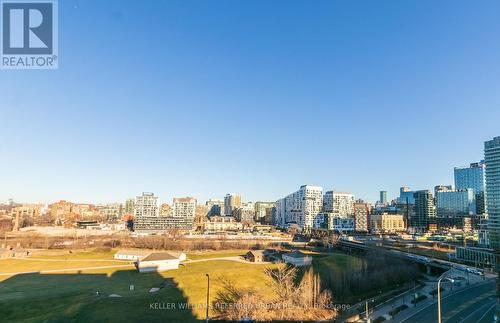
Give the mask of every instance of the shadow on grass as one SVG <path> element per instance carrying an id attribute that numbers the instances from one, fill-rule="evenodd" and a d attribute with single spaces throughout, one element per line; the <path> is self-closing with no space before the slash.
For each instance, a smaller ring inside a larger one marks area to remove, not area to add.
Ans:
<path id="1" fill-rule="evenodd" d="M 43 274 L 37 273 L 16 275 L 0 282 L 0 321 L 11 322 L 27 321 L 36 322 L 185 322 L 199 322 L 193 314 L 192 310 L 182 292 L 171 278 L 166 279 L 157 273 L 139 273 L 129 270 L 115 271 L 111 276 L 104 274 Z M 151 288 L 158 288 L 157 292 L 150 292 Z"/>

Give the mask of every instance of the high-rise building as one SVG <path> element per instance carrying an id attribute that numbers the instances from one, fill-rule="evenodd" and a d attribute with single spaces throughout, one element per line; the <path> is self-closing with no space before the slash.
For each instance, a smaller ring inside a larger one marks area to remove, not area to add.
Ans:
<path id="1" fill-rule="evenodd" d="M 130 198 L 125 201 L 124 213 L 127 215 L 131 215 L 134 214 L 135 203 L 135 199 L 134 198 Z"/>
<path id="2" fill-rule="evenodd" d="M 488 227 L 488 235 L 490 247 L 494 249 L 494 251 L 498 260 L 500 255 L 500 136 L 498 136 L 489 141 L 486 141 L 484 146 L 485 152 L 485 168 L 486 196 L 486 212 L 488 216 L 487 229 Z M 497 266 L 499 265 L 499 261 L 497 261 Z"/>
<path id="3" fill-rule="evenodd" d="M 270 219 L 272 215 L 273 209 L 275 206 L 275 202 L 265 202 L 259 201 L 254 203 L 255 209 L 255 221 L 260 223 L 263 224 L 268 224 L 270 223 Z"/>
<path id="4" fill-rule="evenodd" d="M 484 177 L 485 169 L 485 161 L 475 163 L 471 163 L 468 167 L 454 167 L 454 173 L 455 187 L 458 189 L 465 189 L 470 188 L 474 190 L 474 193 L 483 192 L 485 189 L 485 175 Z"/>
<path id="5" fill-rule="evenodd" d="M 400 188 L 400 194 L 398 198 L 397 199 L 397 204 L 415 204 L 414 191 L 411 191 L 408 186 L 407 188 L 406 186 Z"/>
<path id="6" fill-rule="evenodd" d="M 354 212 L 355 226 L 355 230 L 359 232 L 367 232 L 369 229 L 369 224 L 370 204 L 366 203 L 362 201 L 356 201 L 354 204 Z"/>
<path id="7" fill-rule="evenodd" d="M 182 198 L 173 198 L 172 209 L 172 215 L 173 217 L 190 219 L 193 220 L 195 216 L 196 206 L 196 199 L 192 197 L 184 197 Z"/>
<path id="8" fill-rule="evenodd" d="M 387 191 L 380 191 L 380 195 L 379 200 L 380 204 L 385 205 L 387 204 Z"/>
<path id="9" fill-rule="evenodd" d="M 481 161 L 477 163 L 472 163 L 467 167 L 455 167 L 454 170 L 455 187 L 458 189 L 472 189 L 474 193 L 476 206 L 476 213 L 479 215 L 485 214 L 485 165 L 484 161 Z"/>
<path id="10" fill-rule="evenodd" d="M 434 187 L 434 196 L 436 199 L 437 193 L 437 192 L 442 191 L 451 191 L 453 190 L 453 186 L 451 185 L 438 185 Z"/>
<path id="11" fill-rule="evenodd" d="M 236 207 L 238 208 L 233 209 L 233 215 L 235 219 L 239 222 L 252 223 L 254 222 L 255 214 L 255 210 L 254 203 L 250 202 L 246 202 L 248 203 L 242 203 L 241 207 Z"/>
<path id="12" fill-rule="evenodd" d="M 415 215 L 415 203 L 414 192 L 408 187 L 405 186 L 400 188 L 400 193 L 396 200 L 396 206 L 395 204 L 396 213 L 402 214 L 404 218 L 405 224 L 407 228 L 410 227 L 410 218 L 413 218 Z"/>
<path id="13" fill-rule="evenodd" d="M 323 198 L 323 210 L 326 212 L 333 213 L 334 215 L 345 216 L 350 216 L 354 215 L 354 195 L 349 193 L 328 191 L 325 194 Z"/>
<path id="14" fill-rule="evenodd" d="M 415 211 L 413 215 L 409 219 L 409 227 L 415 232 L 426 232 L 431 225 L 435 224 L 436 216 L 434 202 L 432 193 L 428 190 L 421 190 L 414 193 Z"/>
<path id="15" fill-rule="evenodd" d="M 241 207 L 242 200 L 240 195 L 233 193 L 229 193 L 231 194 L 227 194 L 224 198 L 224 215 L 228 216 L 232 216 L 235 209 Z"/>
<path id="16" fill-rule="evenodd" d="M 323 187 L 307 185 L 303 185 L 295 192 L 282 199 L 276 201 L 276 211 L 275 215 L 276 221 L 276 225 L 284 228 L 294 224 L 298 225 L 301 229 L 309 229 L 313 228 L 316 215 L 322 211 L 323 203 Z"/>
<path id="17" fill-rule="evenodd" d="M 470 219 L 476 215 L 476 207 L 473 189 L 452 189 L 448 187 L 442 187 L 440 188 L 436 188 L 436 211 L 438 224 L 441 226 L 462 226 L 464 222 L 464 218 L 468 218 Z"/>
<path id="18" fill-rule="evenodd" d="M 137 196 L 135 200 L 134 207 L 134 214 L 135 218 L 142 217 L 158 217 L 159 215 L 158 198 L 152 193 L 147 192 L 143 192 L 141 196 Z"/>
<path id="19" fill-rule="evenodd" d="M 208 211 L 207 215 L 210 217 L 215 216 L 219 216 L 223 214 L 224 208 L 224 201 L 219 199 L 208 199 L 210 200 L 206 201 L 206 205 L 208 209 Z"/>

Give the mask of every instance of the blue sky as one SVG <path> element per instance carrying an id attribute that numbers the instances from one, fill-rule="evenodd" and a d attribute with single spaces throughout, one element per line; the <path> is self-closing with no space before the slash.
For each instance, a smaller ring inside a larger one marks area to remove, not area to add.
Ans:
<path id="1" fill-rule="evenodd" d="M 498 1 L 164 1 L 59 1 L 59 69 L 55 71 L 0 71 L 0 200 L 11 198 L 20 201 L 52 201 L 60 199 L 94 203 L 120 201 L 144 191 L 154 192 L 167 202 L 174 196 L 193 195 L 200 200 L 240 191 L 245 201 L 275 200 L 307 183 L 354 193 L 358 197 L 375 201 L 383 188 L 393 199 L 402 185 L 421 190 L 439 184 L 453 184 L 453 167 L 482 159 L 483 142 L 500 134 L 500 26 Z"/>

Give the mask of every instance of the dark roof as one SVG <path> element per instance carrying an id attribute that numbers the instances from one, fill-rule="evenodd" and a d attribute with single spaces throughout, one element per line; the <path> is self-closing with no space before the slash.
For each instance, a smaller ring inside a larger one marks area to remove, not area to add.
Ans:
<path id="1" fill-rule="evenodd" d="M 146 257 L 141 260 L 142 262 L 146 261 L 150 261 L 167 260 L 178 259 L 178 258 L 169 253 L 161 252 L 157 253 L 152 253 Z"/>
<path id="2" fill-rule="evenodd" d="M 296 250 L 295 250 L 291 252 L 284 255 L 295 258 L 301 258 L 311 256 L 303 253 L 303 252 Z"/>

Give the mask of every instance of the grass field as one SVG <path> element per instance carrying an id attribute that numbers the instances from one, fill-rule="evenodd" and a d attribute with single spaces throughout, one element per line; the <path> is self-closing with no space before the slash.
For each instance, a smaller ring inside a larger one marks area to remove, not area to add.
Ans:
<path id="1" fill-rule="evenodd" d="M 233 280 L 239 288 L 251 289 L 265 298 L 272 296 L 267 286 L 269 281 L 263 270 L 276 265 L 258 265 L 216 260 L 182 265 L 179 269 L 160 273 L 140 274 L 133 268 L 112 268 L 85 270 L 79 271 L 73 268 L 122 265 L 127 263 L 113 260 L 114 251 L 106 252 L 98 252 L 92 251 L 71 253 L 66 252 L 40 251 L 31 256 L 38 260 L 0 260 L 0 272 L 14 272 L 64 269 L 68 271 L 53 273 L 34 273 L 0 277 L 0 319 L 8 321 L 38 322 L 43 321 L 110 322 L 137 321 L 190 322 L 204 319 L 206 298 L 206 273 L 210 274 L 212 300 L 221 285 L 219 278 L 223 276 Z M 316 254 L 314 258 L 314 269 L 321 274 L 333 270 L 355 269 L 359 264 L 359 260 L 343 254 L 325 255 Z M 242 255 L 247 250 L 230 250 L 187 254 L 191 260 Z M 152 287 L 159 287 L 163 282 L 167 286 L 154 293 L 148 293 Z M 190 303 L 192 308 L 179 309 L 179 304 Z M 123 297 L 108 297 L 112 294 L 117 294 Z M 129 285 L 134 285 L 134 291 L 129 290 Z M 168 310 L 167 306 L 176 306 Z"/>
<path id="2" fill-rule="evenodd" d="M 248 251 L 249 250 L 225 250 L 221 251 L 207 251 L 191 252 L 187 253 L 187 257 L 192 260 L 204 259 L 218 257 L 228 257 L 245 255 Z"/>
<path id="3" fill-rule="evenodd" d="M 275 265 L 255 265 L 224 261 L 211 261 L 188 264 L 175 270 L 160 273 L 140 274 L 134 269 L 109 268 L 77 271 L 71 268 L 115 265 L 125 264 L 112 260 L 113 252 L 86 252 L 70 254 L 54 252 L 46 253 L 33 253 L 33 258 L 45 260 L 24 260 L 18 259 L 0 260 L 0 272 L 9 272 L 48 270 L 67 268 L 65 273 L 33 274 L 23 274 L 12 276 L 0 276 L 0 317 L 8 321 L 24 321 L 28 322 L 51 321 L 66 321 L 68 317 L 73 321 L 83 322 L 92 321 L 106 322 L 137 321 L 182 321 L 189 322 L 204 318 L 206 298 L 206 273 L 210 273 L 212 297 L 220 287 L 219 277 L 224 276 L 234 281 L 239 287 L 252 289 L 264 296 L 269 296 L 266 286 L 267 278 L 263 272 L 264 268 Z M 201 254 L 191 258 L 225 257 L 241 254 L 241 250 L 228 252 L 211 252 L 206 255 Z M 162 304 L 175 303 L 177 310 L 161 309 L 151 309 L 150 305 L 156 303 Z M 152 287 L 159 287 L 163 282 L 167 282 L 166 287 L 155 293 L 148 293 Z M 179 310 L 178 304 L 187 302 L 192 305 L 193 309 Z M 111 294 L 119 294 L 121 298 L 107 297 Z M 134 285 L 134 291 L 129 290 L 130 284 Z"/>

